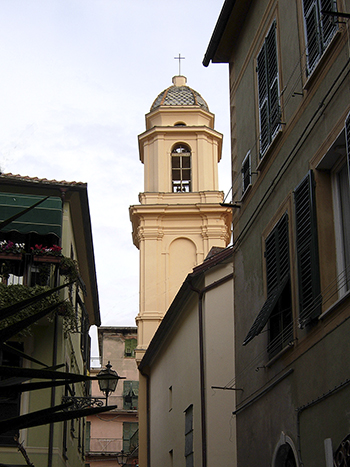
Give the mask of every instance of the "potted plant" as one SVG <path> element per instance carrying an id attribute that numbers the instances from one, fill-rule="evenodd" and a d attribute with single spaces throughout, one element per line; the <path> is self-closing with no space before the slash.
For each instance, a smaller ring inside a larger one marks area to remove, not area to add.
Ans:
<path id="1" fill-rule="evenodd" d="M 62 248 L 61 247 L 57 245 L 53 245 L 52 247 L 48 247 L 36 244 L 33 248 L 32 246 L 31 249 L 34 261 L 41 262 L 60 263 L 61 256 L 62 256 L 61 252 Z"/>
<path id="2" fill-rule="evenodd" d="M 78 269 L 78 265 L 76 261 L 69 257 L 63 256 L 60 257 L 59 271 L 61 275 L 65 276 L 68 281 L 74 281 L 78 279 L 79 273 Z"/>
<path id="3" fill-rule="evenodd" d="M 3 259 L 21 260 L 22 258 L 22 254 L 25 252 L 24 247 L 25 245 L 21 243 L 15 243 L 11 241 L 3 240 L 4 241 L 0 241 L 0 258 Z"/>

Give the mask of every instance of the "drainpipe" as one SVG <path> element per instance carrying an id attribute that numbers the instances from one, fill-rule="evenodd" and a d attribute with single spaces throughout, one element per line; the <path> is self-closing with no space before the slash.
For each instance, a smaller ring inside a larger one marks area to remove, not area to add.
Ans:
<path id="1" fill-rule="evenodd" d="M 199 336 L 199 349 L 200 371 L 200 388 L 201 410 L 201 427 L 202 449 L 202 467 L 207 467 L 207 438 L 206 415 L 206 396 L 205 389 L 206 391 L 205 382 L 205 360 L 204 337 L 203 303 L 203 298 L 206 292 L 213 289 L 230 280 L 234 277 L 232 273 L 216 281 L 200 290 L 193 286 L 190 279 L 189 283 L 190 289 L 198 294 L 198 314 Z"/>

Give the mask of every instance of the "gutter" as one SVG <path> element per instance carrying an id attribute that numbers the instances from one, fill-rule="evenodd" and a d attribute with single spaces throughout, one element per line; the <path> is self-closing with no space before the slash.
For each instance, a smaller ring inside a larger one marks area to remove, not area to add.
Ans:
<path id="1" fill-rule="evenodd" d="M 209 64 L 213 58 L 216 52 L 229 19 L 232 10 L 237 0 L 226 0 L 223 6 L 218 19 L 208 46 L 202 64 L 207 68 Z"/>

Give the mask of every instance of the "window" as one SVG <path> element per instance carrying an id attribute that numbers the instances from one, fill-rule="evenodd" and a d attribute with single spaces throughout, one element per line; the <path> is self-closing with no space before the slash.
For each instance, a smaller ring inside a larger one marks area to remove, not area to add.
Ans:
<path id="1" fill-rule="evenodd" d="M 185 451 L 186 467 L 193 467 L 194 463 L 193 442 L 193 405 L 190 405 L 185 412 Z"/>
<path id="2" fill-rule="evenodd" d="M 242 172 L 242 197 L 244 194 L 251 184 L 251 158 L 250 151 L 249 151 L 243 160 L 241 172 Z"/>
<path id="3" fill-rule="evenodd" d="M 318 253 L 317 228 L 313 173 L 310 171 L 309 173 L 294 191 L 296 235 L 296 245 L 298 272 L 299 310 L 299 325 L 301 328 L 308 324 L 320 314 L 321 310 L 321 303 L 319 270 Z"/>
<path id="4" fill-rule="evenodd" d="M 90 451 L 90 446 L 91 428 L 91 421 L 86 421 L 85 430 L 85 453 L 89 453 Z"/>
<path id="5" fill-rule="evenodd" d="M 123 409 L 128 410 L 137 410 L 138 406 L 138 402 L 139 382 L 137 381 L 124 381 L 123 384 Z"/>
<path id="6" fill-rule="evenodd" d="M 252 326 L 243 344 L 244 346 L 257 335 L 258 335 L 268 322 L 268 350 L 270 358 L 277 353 L 293 339 L 291 292 L 289 249 L 288 216 L 286 212 L 266 239 L 265 244 L 265 256 L 267 288 L 267 298 L 262 308 Z"/>
<path id="7" fill-rule="evenodd" d="M 267 298 L 242 344 L 245 345 L 262 331 L 266 324 L 268 324 L 268 351 L 270 359 L 293 340 L 293 319 L 289 243 L 289 223 L 288 214 L 285 213 L 265 240 L 265 258 L 267 293 Z M 311 170 L 294 191 L 295 219 L 295 234 L 299 303 L 299 327 L 302 328 L 310 324 L 321 312 L 322 299 L 320 289 L 318 246 L 316 214 L 313 175 Z"/>
<path id="8" fill-rule="evenodd" d="M 172 190 L 174 193 L 187 192 L 191 192 L 191 154 L 190 150 L 187 146 L 183 145 L 177 145 L 173 150 L 171 155 L 172 175 Z"/>
<path id="9" fill-rule="evenodd" d="M 125 342 L 125 357 L 135 357 L 135 350 L 137 346 L 137 340 L 136 338 L 132 338 L 130 339 L 126 339 Z"/>
<path id="10" fill-rule="evenodd" d="M 277 55 L 276 28 L 276 22 L 273 22 L 266 38 L 257 58 L 258 101 L 259 105 L 260 139 L 260 157 L 263 157 L 281 127 L 281 114 L 280 107 L 278 66 Z"/>
<path id="11" fill-rule="evenodd" d="M 287 443 L 286 443 L 282 445 L 281 445 L 278 450 L 276 456 L 274 464 L 274 467 L 295 467 L 297 466 L 293 450 L 291 446 Z"/>
<path id="12" fill-rule="evenodd" d="M 133 436 L 135 439 L 135 435 L 138 430 L 138 423 L 136 422 L 124 422 L 123 425 L 123 452 L 128 453 L 132 452 L 134 448 L 138 446 L 138 439 L 134 444 L 133 440 Z"/>
<path id="13" fill-rule="evenodd" d="M 303 0 L 303 9 L 305 30 L 307 46 L 307 70 L 309 75 L 315 67 L 327 46 L 337 30 L 336 24 L 331 16 L 322 14 L 322 11 L 337 11 L 336 0 Z"/>

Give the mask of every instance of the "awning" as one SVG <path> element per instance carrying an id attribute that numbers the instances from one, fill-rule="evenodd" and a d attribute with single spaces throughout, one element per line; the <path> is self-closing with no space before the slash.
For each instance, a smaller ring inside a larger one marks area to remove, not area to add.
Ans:
<path id="1" fill-rule="evenodd" d="M 62 200 L 58 197 L 50 197 L 40 204 L 3 228 L 2 231 L 7 232 L 14 230 L 21 233 L 29 233 L 34 232 L 42 235 L 53 234 L 61 238 L 62 220 Z M 0 222 L 6 220 L 33 205 L 44 198 L 43 196 L 8 193 L 0 193 Z"/>
<path id="2" fill-rule="evenodd" d="M 277 303 L 289 279 L 289 274 L 286 274 L 282 282 L 281 282 L 271 291 L 259 313 L 255 320 L 246 337 L 243 343 L 245 345 L 261 332 L 269 319 L 271 314 Z"/>

